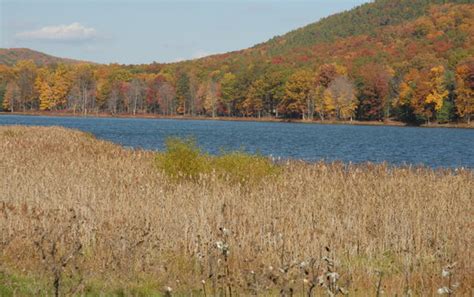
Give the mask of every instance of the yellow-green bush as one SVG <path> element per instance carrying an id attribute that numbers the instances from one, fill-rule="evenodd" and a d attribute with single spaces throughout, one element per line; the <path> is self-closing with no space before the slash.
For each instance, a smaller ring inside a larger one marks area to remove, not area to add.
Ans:
<path id="1" fill-rule="evenodd" d="M 214 172 L 220 179 L 236 184 L 257 184 L 265 178 L 277 175 L 279 171 L 278 166 L 264 156 L 258 155 L 252 155 L 242 151 L 228 152 L 224 152 L 217 156 L 210 156 L 202 152 L 193 139 L 185 139 L 171 138 L 166 140 L 166 150 L 157 154 L 156 159 L 157 167 L 162 170 L 167 176 L 176 181 L 188 180 L 195 181 Z"/>
<path id="2" fill-rule="evenodd" d="M 208 173 L 212 170 L 207 155 L 201 152 L 194 139 L 188 139 L 170 138 L 166 140 L 166 152 L 158 153 L 156 157 L 156 163 L 159 169 L 163 170 L 167 176 L 174 180 L 191 180 L 195 181 L 198 180 L 200 175 Z"/>
<path id="3" fill-rule="evenodd" d="M 251 155 L 241 151 L 237 151 L 222 154 L 213 158 L 213 164 L 219 176 L 233 183 L 248 184 L 253 184 L 261 182 L 265 178 L 276 175 L 279 171 L 277 165 L 273 164 L 268 158 L 260 155 Z"/>

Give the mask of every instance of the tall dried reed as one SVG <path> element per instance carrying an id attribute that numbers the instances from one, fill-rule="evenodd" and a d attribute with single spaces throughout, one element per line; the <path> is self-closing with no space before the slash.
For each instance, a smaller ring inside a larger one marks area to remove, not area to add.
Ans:
<path id="1" fill-rule="evenodd" d="M 289 296 L 303 293 L 307 296 L 348 292 L 353 296 L 381 295 L 398 296 L 435 295 L 440 287 L 452 288 L 439 273 L 446 264 L 456 262 L 456 294 L 470 296 L 474 282 L 473 255 L 473 221 L 474 173 L 469 170 L 434 170 L 418 167 L 395 168 L 385 165 L 361 165 L 291 162 L 284 165 L 279 175 L 244 187 L 230 183 L 211 172 L 189 181 L 174 183 L 156 167 L 155 152 L 125 149 L 109 142 L 97 140 L 84 133 L 56 127 L 0 127 L 0 293 L 32 295 L 48 294 L 81 294 L 91 292 L 143 296 L 159 292 L 169 295 L 192 293 L 196 296 L 273 294 Z"/>

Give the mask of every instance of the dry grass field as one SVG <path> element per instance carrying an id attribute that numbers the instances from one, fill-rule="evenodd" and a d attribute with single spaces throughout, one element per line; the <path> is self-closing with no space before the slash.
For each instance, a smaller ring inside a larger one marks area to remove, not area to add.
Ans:
<path id="1" fill-rule="evenodd" d="M 351 296 L 435 296 L 440 288 L 457 296 L 472 296 L 474 280 L 473 253 L 474 226 L 473 221 L 474 173 L 469 170 L 433 170 L 425 168 L 395 168 L 385 165 L 306 164 L 294 161 L 280 165 L 279 173 L 254 183 L 238 184 L 211 171 L 188 181 L 170 180 L 156 165 L 155 152 L 126 149 L 87 134 L 62 128 L 18 127 L 0 127 L 0 295 L 11 296 L 71 295 L 104 296 L 243 296 L 251 295 L 324 296 L 347 293 Z"/>

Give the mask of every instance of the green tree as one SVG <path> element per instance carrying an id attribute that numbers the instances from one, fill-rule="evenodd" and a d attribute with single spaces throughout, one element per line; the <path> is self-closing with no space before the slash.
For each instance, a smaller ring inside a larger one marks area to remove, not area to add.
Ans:
<path id="1" fill-rule="evenodd" d="M 285 90 L 286 96 L 281 105 L 283 112 L 290 116 L 301 115 L 303 119 L 307 119 L 312 120 L 314 113 L 314 86 L 315 86 L 313 73 L 307 70 L 300 70 L 293 74 L 286 83 Z"/>
<path id="2" fill-rule="evenodd" d="M 176 96 L 178 104 L 178 106 L 177 110 L 178 114 L 186 114 L 191 104 L 191 98 L 190 79 L 188 75 L 184 72 L 182 72 L 179 76 L 177 81 L 176 88 Z"/>
<path id="3" fill-rule="evenodd" d="M 234 101 L 236 98 L 239 90 L 237 86 L 237 76 L 232 73 L 229 72 L 225 74 L 221 80 L 221 96 L 223 101 L 227 108 L 227 112 L 229 116 L 233 114 L 232 106 L 233 108 Z"/>

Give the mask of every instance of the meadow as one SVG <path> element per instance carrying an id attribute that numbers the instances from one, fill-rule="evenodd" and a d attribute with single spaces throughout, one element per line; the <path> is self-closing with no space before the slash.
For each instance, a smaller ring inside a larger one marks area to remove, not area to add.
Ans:
<path id="1" fill-rule="evenodd" d="M 439 293 L 458 296 L 472 296 L 474 280 L 473 253 L 473 222 L 474 172 L 467 169 L 431 169 L 423 167 L 394 167 L 384 164 L 307 163 L 296 161 L 273 162 L 261 156 L 250 156 L 240 152 L 211 157 L 201 153 L 190 141 L 170 140 L 165 153 L 123 148 L 115 144 L 97 139 L 90 134 L 58 127 L 37 127 L 3 126 L 0 130 L 0 296 L 46 296 L 57 295 L 110 296 L 331 296 L 346 294 L 353 296 L 433 296 Z"/>

